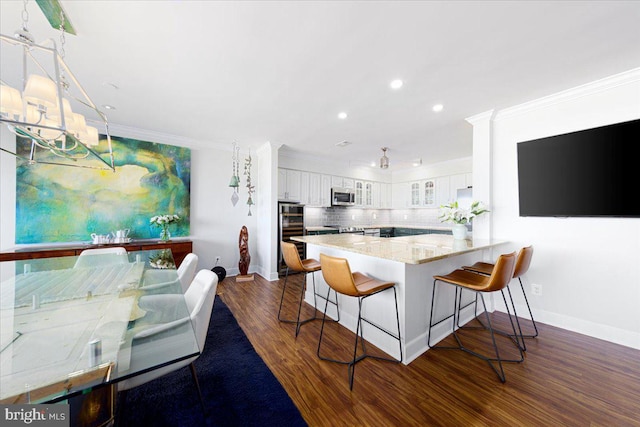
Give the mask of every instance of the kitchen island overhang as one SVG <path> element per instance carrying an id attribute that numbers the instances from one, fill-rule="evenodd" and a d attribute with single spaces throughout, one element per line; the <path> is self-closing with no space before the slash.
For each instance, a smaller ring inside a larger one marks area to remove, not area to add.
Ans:
<path id="1" fill-rule="evenodd" d="M 352 272 L 358 271 L 378 279 L 397 283 L 398 303 L 403 353 L 402 358 L 403 364 L 409 364 L 427 350 L 427 332 L 430 319 L 430 310 L 434 275 L 445 274 L 463 266 L 494 259 L 499 253 L 492 253 L 497 246 L 507 245 L 506 241 L 474 240 L 454 240 L 452 236 L 442 235 L 425 235 L 385 238 L 348 234 L 325 235 L 292 237 L 292 240 L 307 243 L 307 257 L 318 259 L 321 252 L 329 255 L 348 259 Z M 384 292 L 367 300 L 363 306 L 363 315 L 383 325 L 389 330 L 395 330 L 395 312 L 392 292 Z M 364 339 L 393 357 L 400 358 L 396 341 L 377 329 L 364 324 Z M 341 324 L 355 333 L 358 309 L 357 299 L 340 295 L 339 300 Z M 454 287 L 439 286 L 436 293 L 437 304 L 434 309 L 434 318 L 438 320 L 448 316 L 453 310 Z M 432 329 L 432 344 L 440 341 L 451 333 L 453 319 L 441 323 Z M 328 287 L 321 274 L 316 273 L 316 285 L 318 293 L 326 295 Z M 460 325 L 475 317 L 473 304 L 462 311 Z M 313 306 L 313 295 L 312 286 L 308 286 L 305 301 Z M 476 297 L 470 292 L 464 292 L 463 303 L 471 301 Z M 329 305 L 327 315 L 336 319 L 337 314 L 333 306 Z M 322 302 L 317 309 L 324 310 Z"/>

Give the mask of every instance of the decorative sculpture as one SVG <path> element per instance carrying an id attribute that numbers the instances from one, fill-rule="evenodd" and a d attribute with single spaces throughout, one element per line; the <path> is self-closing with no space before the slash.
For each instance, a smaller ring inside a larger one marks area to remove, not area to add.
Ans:
<path id="1" fill-rule="evenodd" d="M 249 238 L 247 226 L 242 226 L 239 236 L 239 250 L 240 254 L 239 267 L 240 275 L 236 277 L 236 281 L 252 281 L 254 278 L 252 274 L 250 276 L 248 273 L 249 266 L 251 258 L 249 251 L 248 242 Z"/>

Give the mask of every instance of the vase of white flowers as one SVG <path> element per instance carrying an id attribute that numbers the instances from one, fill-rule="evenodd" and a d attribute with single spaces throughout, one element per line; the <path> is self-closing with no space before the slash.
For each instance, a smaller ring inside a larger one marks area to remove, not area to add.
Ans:
<path id="1" fill-rule="evenodd" d="M 457 201 L 455 201 L 441 206 L 441 214 L 439 217 L 442 222 L 446 222 L 453 223 L 452 232 L 455 239 L 465 239 L 467 232 L 467 224 L 471 223 L 473 218 L 490 211 L 480 202 L 476 201 L 472 202 L 469 208 L 464 208 L 460 207 Z"/>
<path id="2" fill-rule="evenodd" d="M 173 258 L 172 253 L 170 249 L 164 249 L 157 252 L 153 255 L 149 257 L 149 263 L 152 268 L 157 269 L 175 269 L 175 264 Z"/>
<path id="3" fill-rule="evenodd" d="M 173 214 L 166 214 L 152 217 L 150 220 L 150 224 L 161 228 L 160 236 L 160 240 L 164 242 L 169 241 L 171 237 L 169 230 L 169 225 L 180 221 L 180 216 Z"/>

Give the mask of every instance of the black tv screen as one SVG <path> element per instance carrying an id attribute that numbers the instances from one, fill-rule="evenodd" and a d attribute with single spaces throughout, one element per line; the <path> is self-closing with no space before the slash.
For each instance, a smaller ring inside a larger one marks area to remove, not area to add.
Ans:
<path id="1" fill-rule="evenodd" d="M 519 206 L 520 216 L 569 217 L 640 217 L 640 119 L 621 123 L 517 143 Z"/>

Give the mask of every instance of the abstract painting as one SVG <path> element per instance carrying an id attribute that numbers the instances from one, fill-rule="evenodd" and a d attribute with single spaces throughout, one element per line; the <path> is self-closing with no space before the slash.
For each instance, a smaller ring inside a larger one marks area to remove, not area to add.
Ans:
<path id="1" fill-rule="evenodd" d="M 148 223 L 152 216 L 166 214 L 178 214 L 181 219 L 178 223 L 171 225 L 170 232 L 173 237 L 189 236 L 190 201 L 191 149 L 128 138 L 111 137 L 116 171 L 77 168 L 64 166 L 18 162 L 16 173 L 16 244 L 90 241 L 90 234 L 107 234 L 116 230 L 130 229 L 129 237 L 133 239 L 158 238 L 161 231 Z M 27 155 L 30 145 L 26 139 L 17 138 L 17 153 Z M 106 137 L 101 134 L 101 143 L 95 150 L 106 152 Z"/>

